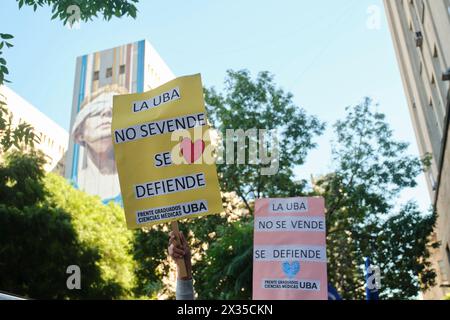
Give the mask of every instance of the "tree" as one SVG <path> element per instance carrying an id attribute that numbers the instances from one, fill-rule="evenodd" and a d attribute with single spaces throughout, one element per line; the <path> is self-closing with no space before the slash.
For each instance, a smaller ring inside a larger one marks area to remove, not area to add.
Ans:
<path id="1" fill-rule="evenodd" d="M 136 231 L 134 241 L 133 256 L 137 264 L 135 273 L 137 280 L 137 284 L 134 291 L 137 296 L 146 296 L 156 300 L 160 294 L 168 294 L 169 298 L 174 298 L 174 293 L 170 294 L 170 289 L 164 286 L 163 278 L 170 272 L 170 265 L 167 258 L 168 234 L 168 225 L 160 225 L 150 228 Z"/>
<path id="2" fill-rule="evenodd" d="M 201 299 L 221 299 L 225 300 L 234 299 L 251 299 L 252 278 L 253 266 L 253 224 L 245 221 L 236 221 L 236 222 L 219 226 L 216 230 L 217 236 L 206 252 L 204 259 L 197 264 L 194 276 L 196 280 L 196 289 Z"/>
<path id="3" fill-rule="evenodd" d="M 122 298 L 131 297 L 134 284 L 134 262 L 130 253 L 132 248 L 132 233 L 125 228 L 123 210 L 115 204 L 104 206 L 100 200 L 75 189 L 63 178 L 52 174 L 46 175 L 43 169 L 45 162 L 43 154 L 34 150 L 34 143 L 39 141 L 30 125 L 22 123 L 13 128 L 12 116 L 4 105 L 0 104 L 0 244 L 0 288 L 18 294 L 34 298 Z M 82 290 L 68 290 L 66 283 L 66 268 L 71 265 L 81 266 L 82 278 Z"/>
<path id="4" fill-rule="evenodd" d="M 136 19 L 137 11 L 136 4 L 139 0 L 105 0 L 101 1 L 83 0 L 72 1 L 70 0 L 16 0 L 20 9 L 24 6 L 29 6 L 35 11 L 40 7 L 49 6 L 52 10 L 52 20 L 57 19 L 63 22 L 64 25 L 74 23 L 73 18 L 74 14 L 79 13 L 77 17 L 82 21 L 87 21 L 92 19 L 100 14 L 104 19 L 108 21 L 113 17 L 118 17 L 129 16 Z M 9 80 L 5 80 L 5 75 L 9 74 L 6 61 L 1 50 L 5 46 L 9 48 L 13 47 L 12 43 L 6 40 L 14 39 L 13 38 L 12 34 L 0 33 L 0 61 L 0 85 L 1 85 Z"/>
<path id="5" fill-rule="evenodd" d="M 323 177 L 318 178 L 314 185 L 315 194 L 324 196 L 326 201 L 328 272 L 330 280 L 346 299 L 360 299 L 364 297 L 364 257 L 370 257 L 373 264 L 381 267 L 382 279 L 381 297 L 406 299 L 416 297 L 420 289 L 426 289 L 434 283 L 434 272 L 429 261 L 429 247 L 437 244 L 428 244 L 435 220 L 435 214 L 422 214 L 414 203 L 409 203 L 398 209 L 395 205 L 401 190 L 416 186 L 416 178 L 429 163 L 428 155 L 422 160 L 407 154 L 408 144 L 394 140 L 392 131 L 386 122 L 384 115 L 376 111 L 371 99 L 365 98 L 362 103 L 354 107 L 348 107 L 346 117 L 335 124 L 336 140 L 333 146 L 333 158 L 334 172 Z"/>
<path id="6" fill-rule="evenodd" d="M 94 298 L 107 298 L 111 290 L 107 290 L 106 295 L 101 287 L 108 285 L 102 281 L 96 262 L 98 258 L 98 252 L 93 248 L 83 247 L 78 240 L 70 218 L 64 211 L 45 206 L 39 207 L 26 207 L 21 210 L 0 204 L 0 240 L 2 244 L 0 252 L 0 289 L 26 297 L 41 299 Z M 68 290 L 65 283 L 70 275 L 66 274 L 67 267 L 75 264 L 81 267 L 82 290 Z"/>
<path id="7" fill-rule="evenodd" d="M 98 298 L 105 299 L 130 297 L 134 281 L 134 264 L 130 255 L 132 234 L 124 228 L 122 209 L 114 205 L 104 206 L 98 198 L 87 195 L 73 188 L 61 177 L 51 174 L 46 176 L 42 168 L 44 162 L 42 154 L 31 151 L 26 152 L 12 151 L 4 155 L 0 168 L 0 288 L 9 292 L 33 298 L 60 299 Z M 81 269 L 81 290 L 67 290 L 66 281 L 69 276 L 66 271 L 70 265 L 78 265 Z"/>
<path id="8" fill-rule="evenodd" d="M 35 298 L 114 298 L 131 296 L 131 290 L 134 285 L 133 260 L 130 254 L 132 234 L 124 228 L 123 211 L 119 207 L 112 204 L 104 207 L 98 198 L 92 197 L 73 189 L 63 178 L 52 175 L 44 177 L 42 156 L 37 154 L 33 150 L 34 143 L 39 141 L 34 132 L 32 127 L 27 124 L 20 124 L 13 129 L 12 118 L 4 102 L 0 102 L 0 154 L 2 162 L 0 169 L 0 241 L 3 245 L 0 249 L 0 261 L 8 261 L 8 263 L 0 263 L 0 288 Z M 127 16 L 136 17 L 138 0 L 109 0 L 101 1 L 79 0 L 75 2 L 63 0 L 17 0 L 19 7 L 31 6 L 35 12 L 38 7 L 48 6 L 52 8 L 52 19 L 59 19 L 65 24 L 73 24 L 72 17 L 79 9 L 79 20 L 88 21 L 100 14 L 105 20 L 109 20 L 114 16 L 118 17 Z M 66 277 L 65 268 L 75 262 L 81 266 L 84 286 L 81 291 L 68 291 L 65 282 Z M 9 81 L 4 78 L 9 72 L 3 53 L 3 49 L 13 47 L 11 34 L 0 33 L 0 85 Z M 14 149 L 22 152 L 10 151 Z"/>
<path id="9" fill-rule="evenodd" d="M 35 134 L 33 128 L 29 124 L 25 123 L 20 123 L 14 127 L 13 124 L 13 117 L 6 106 L 6 103 L 0 101 L 0 156 L 14 147 L 19 150 L 29 147 L 34 147 L 34 144 L 39 142 L 39 138 Z"/>
<path id="10" fill-rule="evenodd" d="M 368 256 L 379 265 L 382 277 L 380 299 L 415 299 L 419 292 L 425 290 L 435 284 L 435 273 L 431 266 L 429 246 L 434 247 L 438 244 L 430 244 L 429 239 L 436 221 L 436 215 L 432 213 L 424 215 L 420 211 L 415 203 L 409 202 L 401 207 L 396 213 L 385 220 L 369 222 L 365 227 L 355 231 L 355 238 L 363 255 Z"/>

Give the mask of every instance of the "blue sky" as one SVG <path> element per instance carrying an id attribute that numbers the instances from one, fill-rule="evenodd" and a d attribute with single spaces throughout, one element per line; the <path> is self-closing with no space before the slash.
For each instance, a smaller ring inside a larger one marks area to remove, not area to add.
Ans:
<path id="1" fill-rule="evenodd" d="M 15 0 L 2 0 L 0 6 L 0 32 L 13 34 L 15 47 L 5 52 L 10 71 L 11 88 L 67 130 L 69 126 L 76 56 L 143 39 L 150 41 L 176 75 L 201 73 L 204 85 L 220 89 L 227 69 L 248 69 L 254 74 L 263 70 L 272 71 L 278 84 L 294 94 L 296 103 L 328 124 L 328 132 L 317 140 L 319 147 L 310 153 L 306 164 L 295 171 L 299 177 L 308 178 L 312 174 L 324 174 L 331 170 L 330 154 L 332 133 L 331 124 L 343 116 L 345 107 L 357 103 L 365 96 L 370 96 L 380 103 L 380 111 L 384 112 L 395 131 L 395 137 L 411 144 L 410 152 L 417 155 L 417 148 L 393 47 L 381 0 L 279 0 L 198 0 L 140 1 L 137 20 L 129 18 L 113 19 L 108 22 L 97 19 L 87 23 L 81 23 L 80 29 L 70 30 L 58 21 L 50 21 L 51 13 L 49 8 L 40 8 L 36 13 L 30 8 L 19 9 Z M 431 204 L 423 175 L 418 187 L 404 192 L 401 200 L 416 199 L 424 211 Z M 377 14 L 368 8 L 378 9 L 380 14 L 379 29 L 369 29 L 366 22 Z"/>

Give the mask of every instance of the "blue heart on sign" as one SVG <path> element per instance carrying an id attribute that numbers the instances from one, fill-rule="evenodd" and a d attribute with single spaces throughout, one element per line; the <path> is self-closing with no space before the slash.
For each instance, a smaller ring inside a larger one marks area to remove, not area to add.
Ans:
<path id="1" fill-rule="evenodd" d="M 282 263 L 282 268 L 284 273 L 287 277 L 291 279 L 295 277 L 300 270 L 300 263 L 297 261 L 291 262 L 287 262 L 287 261 Z"/>

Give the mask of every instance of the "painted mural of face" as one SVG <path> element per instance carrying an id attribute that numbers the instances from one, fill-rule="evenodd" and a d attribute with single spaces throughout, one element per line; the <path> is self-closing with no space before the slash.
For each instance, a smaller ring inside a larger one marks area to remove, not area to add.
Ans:
<path id="1" fill-rule="evenodd" d="M 84 107 L 77 116 L 73 130 L 75 142 L 86 148 L 87 155 L 97 168 L 103 174 L 116 174 L 116 168 L 114 160 L 113 146 L 111 138 L 112 106 L 112 99 L 116 92 L 104 92 L 97 96 Z"/>

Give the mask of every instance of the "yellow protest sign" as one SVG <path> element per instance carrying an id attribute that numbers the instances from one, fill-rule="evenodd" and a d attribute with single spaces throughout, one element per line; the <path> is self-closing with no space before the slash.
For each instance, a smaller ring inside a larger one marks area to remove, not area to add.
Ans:
<path id="1" fill-rule="evenodd" d="M 146 93 L 120 95 L 114 96 L 113 105 L 112 134 L 116 162 L 128 228 L 133 229 L 171 221 L 222 212 L 222 204 L 215 163 L 213 157 L 214 149 L 211 142 L 204 101 L 201 78 L 198 74 L 178 78 Z"/>

